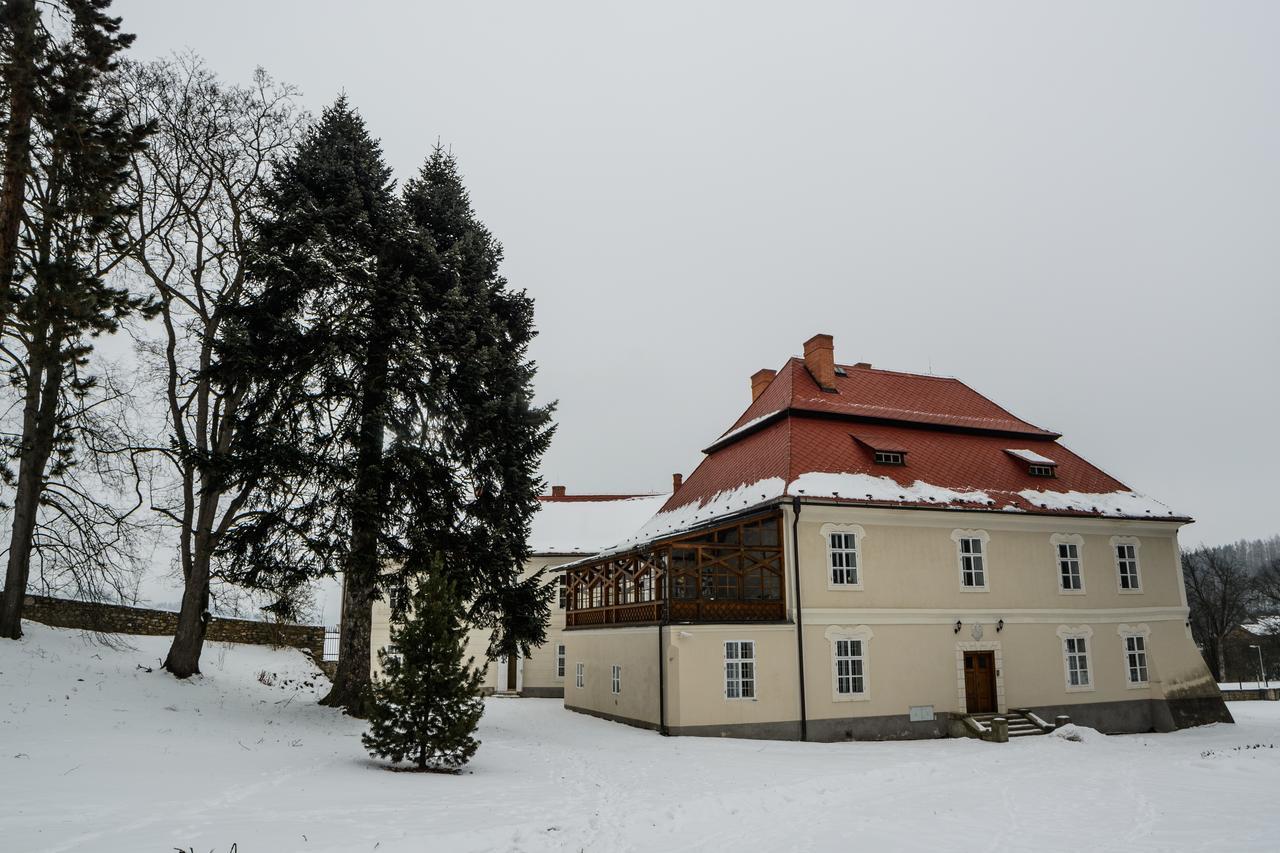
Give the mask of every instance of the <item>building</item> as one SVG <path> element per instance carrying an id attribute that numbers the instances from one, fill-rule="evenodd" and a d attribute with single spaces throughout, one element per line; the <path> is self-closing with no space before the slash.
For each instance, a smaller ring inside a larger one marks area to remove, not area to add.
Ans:
<path id="1" fill-rule="evenodd" d="M 1059 443 L 1060 435 L 1020 419 L 955 379 L 874 369 L 869 364 L 837 365 L 831 336 L 817 335 L 778 371 L 764 369 L 751 376 L 751 402 L 653 518 L 615 547 L 568 566 L 565 705 L 572 710 L 676 734 L 823 740 L 936 737 L 963 731 L 974 715 L 1027 711 L 1047 721 L 1066 713 L 1076 722 L 1110 732 L 1164 731 L 1231 718 L 1189 632 L 1176 533 L 1190 519 L 1126 486 Z"/>
<path id="2" fill-rule="evenodd" d="M 569 494 L 565 486 L 552 486 L 551 494 L 540 497 L 540 508 L 531 521 L 530 544 L 531 554 L 523 569 L 524 578 L 547 569 L 548 583 L 556 584 L 557 592 L 552 601 L 546 643 L 534 650 L 531 657 L 511 660 L 504 656 L 492 662 L 487 659 L 489 631 L 476 629 L 469 633 L 467 653 L 486 669 L 484 692 L 537 697 L 563 697 L 565 671 L 563 633 L 565 621 L 564 575 L 553 567 L 604 550 L 636 530 L 666 502 L 668 495 Z M 391 609 L 386 601 L 377 601 L 372 617 L 371 650 L 375 674 L 380 670 L 376 652 L 390 644 Z"/>

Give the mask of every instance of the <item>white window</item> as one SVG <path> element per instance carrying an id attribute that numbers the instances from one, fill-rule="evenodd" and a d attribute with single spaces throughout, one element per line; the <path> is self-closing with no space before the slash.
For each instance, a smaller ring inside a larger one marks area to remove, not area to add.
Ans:
<path id="1" fill-rule="evenodd" d="M 1059 592 L 1070 594 L 1083 594 L 1085 590 L 1082 563 L 1083 538 L 1077 534 L 1054 534 L 1051 539 L 1055 552 Z"/>
<path id="2" fill-rule="evenodd" d="M 1030 464 L 1028 469 L 1031 476 L 1048 477 L 1055 477 L 1055 470 L 1053 466 L 1045 465 Z"/>
<path id="3" fill-rule="evenodd" d="M 621 693 L 621 666 L 616 664 L 612 666 L 611 677 L 611 692 L 616 695 Z"/>
<path id="4" fill-rule="evenodd" d="M 397 645 L 393 643 L 389 643 L 383 647 L 384 656 L 389 660 L 403 661 L 403 657 Z"/>
<path id="5" fill-rule="evenodd" d="M 1116 562 L 1118 590 L 1122 593 L 1141 593 L 1140 566 L 1138 556 L 1139 540 L 1132 537 L 1113 537 L 1111 542 Z"/>
<path id="6" fill-rule="evenodd" d="M 985 547 L 989 540 L 989 536 L 986 531 L 974 530 L 958 530 L 952 532 L 952 539 L 956 541 L 960 572 L 961 591 L 988 591 L 988 585 Z"/>
<path id="7" fill-rule="evenodd" d="M 859 585 L 857 538 L 854 532 L 831 532 L 828 537 L 829 564 L 832 584 L 854 586 Z"/>
<path id="8" fill-rule="evenodd" d="M 827 555 L 827 577 L 829 589 L 854 590 L 861 590 L 863 582 L 863 565 L 861 547 L 866 535 L 864 529 L 860 525 L 844 523 L 831 523 L 822 525 L 821 532 Z"/>
<path id="9" fill-rule="evenodd" d="M 585 688 L 585 662 L 576 662 L 575 681 L 575 688 Z"/>
<path id="10" fill-rule="evenodd" d="M 1064 640 L 1064 648 L 1068 685 L 1074 687 L 1082 687 L 1089 686 L 1090 680 L 1088 661 L 1087 640 L 1083 637 L 1069 637 Z"/>
<path id="11" fill-rule="evenodd" d="M 557 597 L 559 609 L 565 609 L 567 601 L 567 577 L 562 573 L 558 578 L 558 585 L 557 583 L 558 592 Z"/>
<path id="12" fill-rule="evenodd" d="M 860 695 L 866 693 L 863 648 L 863 641 L 859 639 L 837 639 L 834 644 L 836 688 L 837 695 L 844 696 Z"/>
<path id="13" fill-rule="evenodd" d="M 1146 639 L 1144 635 L 1132 634 L 1124 637 L 1125 649 L 1126 677 L 1129 686 L 1145 686 L 1149 682 L 1147 659 Z"/>
<path id="14" fill-rule="evenodd" d="M 874 455 L 874 460 L 877 464 L 898 465 L 904 464 L 904 456 L 901 452 L 887 451 L 876 451 Z"/>
<path id="15" fill-rule="evenodd" d="M 564 644 L 556 644 L 556 678 L 561 679 L 565 678 L 566 664 L 566 648 Z"/>
<path id="16" fill-rule="evenodd" d="M 754 641 L 726 641 L 725 646 L 725 696 L 730 699 L 753 699 L 755 695 L 755 668 Z"/>
<path id="17" fill-rule="evenodd" d="M 639 602 L 649 602 L 654 600 L 654 579 L 652 570 L 646 569 L 641 575 L 639 579 Z"/>

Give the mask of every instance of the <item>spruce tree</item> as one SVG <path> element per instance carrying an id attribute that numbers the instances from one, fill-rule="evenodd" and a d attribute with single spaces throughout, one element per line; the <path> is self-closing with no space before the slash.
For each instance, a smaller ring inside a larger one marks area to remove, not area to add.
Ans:
<path id="1" fill-rule="evenodd" d="M 483 674 L 465 654 L 467 627 L 460 618 L 461 603 L 441 572 L 433 571 L 420 578 L 409 608 L 391 630 L 393 650 L 378 650 L 383 677 L 372 682 L 368 732 L 361 739 L 368 752 L 396 763 L 411 761 L 417 769 L 455 772 L 471 758 L 479 744 L 473 735 L 484 709 L 480 693 Z"/>
<path id="2" fill-rule="evenodd" d="M 130 203 L 121 191 L 130 157 L 155 128 L 131 124 L 122 112 L 105 103 L 105 78 L 116 69 L 117 56 L 134 38 L 119 31 L 120 20 L 106 15 L 110 0 L 63 0 L 54 8 L 65 13 L 65 33 L 41 42 L 40 73 L 30 120 L 30 143 L 23 186 L 25 197 L 10 290 L 6 350 L 19 353 L 10 369 L 12 383 L 22 395 L 21 432 L 10 453 L 18 460 L 3 600 L 0 604 L 0 636 L 17 639 L 21 634 L 21 615 L 40 512 L 46 504 L 49 477 L 75 464 L 82 438 L 68 414 L 84 408 L 96 388 L 96 377 L 88 370 L 93 338 L 116 330 L 123 317 L 148 308 L 147 300 L 111 283 L 110 270 L 125 256 L 121 245 Z M 0 268 L 0 289 L 6 285 Z"/>
<path id="3" fill-rule="evenodd" d="M 498 648 L 525 648 L 543 641 L 548 593 L 534 580 L 520 581 L 530 518 L 537 507 L 537 464 L 550 439 L 550 409 L 531 404 L 534 367 L 526 355 L 533 332 L 531 300 L 498 275 L 501 249 L 474 216 L 450 158 L 438 151 L 402 199 L 396 197 L 378 145 L 344 99 L 329 108 L 292 157 L 277 169 L 251 257 L 245 309 L 231 321 L 226 363 L 261 372 L 245 411 L 271 406 L 278 413 L 257 457 L 277 471 L 281 487 L 265 491 L 250 509 L 256 521 L 229 534 L 224 547 L 247 569 L 250 585 L 279 583 L 282 577 L 341 571 L 343 578 L 342 640 L 333 689 L 323 702 L 362 717 L 366 711 L 371 668 L 369 637 L 373 602 L 391 588 L 406 589 L 441 558 L 461 608 L 474 624 L 493 628 Z M 252 429 L 238 440 L 254 442 Z"/>

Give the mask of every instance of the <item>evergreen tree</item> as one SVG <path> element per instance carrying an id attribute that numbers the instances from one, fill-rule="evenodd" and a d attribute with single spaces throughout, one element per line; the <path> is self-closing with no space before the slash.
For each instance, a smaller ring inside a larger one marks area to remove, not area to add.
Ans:
<path id="1" fill-rule="evenodd" d="M 467 629 L 459 615 L 463 605 L 441 572 L 431 572 L 420 578 L 409 608 L 392 628 L 391 639 L 395 650 L 381 649 L 378 654 L 384 677 L 372 682 L 368 732 L 361 737 L 369 753 L 398 763 L 411 760 L 419 770 L 455 771 L 469 760 L 479 745 L 473 735 L 485 707 L 479 694 L 484 672 L 474 667 L 474 658 L 464 658 Z"/>
<path id="2" fill-rule="evenodd" d="M 11 381 L 23 396 L 21 433 L 12 452 L 18 461 L 3 602 L 0 606 L 0 636 L 18 638 L 21 634 L 21 609 L 28 582 L 34 538 L 50 475 L 74 464 L 82 437 L 69 413 L 84 408 L 97 383 L 88 369 L 93 337 L 115 331 L 123 317 L 146 308 L 147 301 L 109 283 L 109 273 L 125 254 L 120 245 L 129 206 L 121 191 L 129 159 L 154 128 L 130 123 L 123 113 L 105 104 L 104 78 L 116 68 L 116 56 L 134 37 L 119 32 L 119 19 L 105 15 L 110 0 L 64 0 L 58 5 L 65 14 L 65 35 L 41 41 L 40 74 L 32 111 L 22 227 L 18 237 L 5 350 L 12 360 Z"/>
<path id="3" fill-rule="evenodd" d="M 264 439 L 261 463 L 275 466 L 282 486 L 263 494 L 253 508 L 257 522 L 237 530 L 225 540 L 252 585 L 287 585 L 313 573 L 343 573 L 342 639 L 334 687 L 324 702 L 363 716 L 370 682 L 369 635 L 373 602 L 389 587 L 407 588 L 438 559 L 474 624 L 492 626 L 500 648 L 541 643 L 549 600 L 539 582 L 519 580 L 530 518 L 537 507 L 537 464 L 550 439 L 550 410 L 531 406 L 533 366 L 526 358 L 532 334 L 532 303 L 524 293 L 509 291 L 497 270 L 502 250 L 475 219 L 450 158 L 438 151 L 402 200 L 395 197 L 381 151 L 353 110 L 341 99 L 325 113 L 294 155 L 277 170 L 250 267 L 247 308 L 236 318 L 227 362 L 260 371 L 262 394 L 251 390 L 246 410 L 272 406 L 279 416 L 268 420 L 278 432 Z"/>

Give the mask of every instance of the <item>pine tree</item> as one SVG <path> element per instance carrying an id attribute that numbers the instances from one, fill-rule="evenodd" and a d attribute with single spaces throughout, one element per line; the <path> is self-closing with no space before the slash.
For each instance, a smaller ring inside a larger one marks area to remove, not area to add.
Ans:
<path id="1" fill-rule="evenodd" d="M 122 259 L 121 240 L 130 205 L 121 192 L 129 159 L 154 128 L 130 124 L 125 115 L 104 103 L 104 77 L 116 69 L 116 57 L 134 38 L 119 32 L 119 19 L 105 15 L 111 0 L 60 0 L 67 30 L 60 38 L 43 40 L 24 183 L 26 194 L 14 268 L 6 350 L 20 352 L 9 372 L 23 399 L 21 434 L 12 453 L 18 460 L 3 602 L 0 606 L 0 636 L 18 639 L 38 516 L 45 501 L 49 475 L 75 463 L 80 438 L 68 412 L 83 408 L 97 381 L 88 369 L 93 337 L 115 331 L 124 316 L 147 309 L 147 301 L 109 282 L 109 272 Z"/>
<path id="2" fill-rule="evenodd" d="M 531 300 L 498 275 L 502 249 L 475 219 L 451 159 L 438 150 L 403 199 L 396 198 L 377 143 L 345 100 L 338 100 L 276 174 L 250 265 L 246 309 L 233 321 L 226 361 L 260 373 L 262 393 L 250 392 L 245 410 L 274 406 L 273 430 L 257 458 L 277 469 L 281 484 L 251 507 L 258 522 L 235 531 L 225 545 L 247 570 L 249 584 L 275 584 L 313 572 L 343 573 L 342 641 L 333 689 L 323 702 L 362 717 L 366 711 L 371 665 L 369 638 L 373 602 L 391 588 L 405 589 L 442 558 L 461 607 L 473 624 L 494 628 L 497 646 L 524 648 L 543 641 L 549 594 L 534 580 L 520 581 L 530 518 L 537 507 L 537 464 L 550 439 L 550 409 L 531 404 L 534 367 L 526 355 L 533 333 Z"/>
<path id="3" fill-rule="evenodd" d="M 379 650 L 383 677 L 372 682 L 368 732 L 361 737 L 368 752 L 396 763 L 411 761 L 418 769 L 455 772 L 471 758 L 480 743 L 472 736 L 485 709 L 479 692 L 484 675 L 465 654 L 467 628 L 459 617 L 462 604 L 440 570 L 421 576 L 409 608 L 390 634 L 395 651 Z"/>

